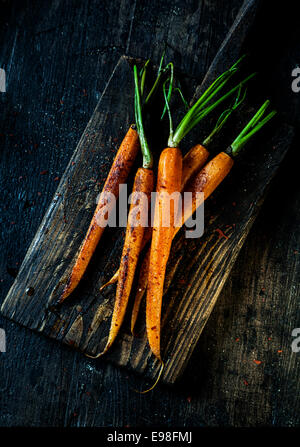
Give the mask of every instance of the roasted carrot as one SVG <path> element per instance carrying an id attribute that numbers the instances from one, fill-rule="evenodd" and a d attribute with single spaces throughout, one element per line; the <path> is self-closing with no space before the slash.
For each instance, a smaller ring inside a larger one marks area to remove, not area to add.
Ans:
<path id="1" fill-rule="evenodd" d="M 139 168 L 135 177 L 133 192 L 135 194 L 144 194 L 147 199 L 146 203 L 141 198 L 139 204 L 131 204 L 129 213 L 124 246 L 121 259 L 119 275 L 114 308 L 109 335 L 103 354 L 110 348 L 118 333 L 124 318 L 127 306 L 136 266 L 142 245 L 145 223 L 135 226 L 134 217 L 137 211 L 136 208 L 138 205 L 138 212 L 148 220 L 148 205 L 150 201 L 151 192 L 153 191 L 154 181 L 153 172 L 151 169 Z"/>
<path id="2" fill-rule="evenodd" d="M 228 173 L 233 165 L 233 159 L 225 153 L 223 151 L 213 159 L 199 172 L 186 185 L 185 190 L 192 193 L 192 201 L 183 207 L 185 212 L 183 216 L 181 212 L 176 221 L 172 239 L 174 239 L 177 233 L 185 222 L 192 216 L 195 211 L 201 204 L 203 200 L 202 196 L 197 195 L 196 193 L 204 192 L 204 200 L 208 197 Z M 148 282 L 148 277 L 150 258 L 150 247 L 146 252 L 141 264 L 133 309 L 131 319 L 131 331 L 133 335 L 136 323 L 142 299 L 147 288 Z M 217 175 L 219 170 L 219 175 Z"/>
<path id="3" fill-rule="evenodd" d="M 127 179 L 140 147 L 138 134 L 135 123 L 130 127 L 122 142 L 114 160 L 100 196 L 98 203 L 89 227 L 82 244 L 69 277 L 61 295 L 56 304 L 61 304 L 75 289 L 83 276 L 103 233 L 110 215 L 114 207 L 114 201 L 110 200 L 108 195 L 113 195 L 116 200 L 119 195 L 119 185 L 124 184 Z M 162 76 L 168 66 L 164 68 L 162 67 L 164 57 L 163 53 L 160 63 L 155 81 L 145 100 L 144 105 L 148 103 L 157 89 Z M 147 60 L 140 74 L 141 80 L 141 89 L 143 93 L 145 83 L 146 69 L 149 62 Z"/>
<path id="4" fill-rule="evenodd" d="M 72 293 L 79 283 L 85 271 L 104 231 L 108 217 L 112 210 L 114 205 L 113 201 L 109 201 L 107 194 L 112 194 L 117 198 L 119 194 L 119 185 L 126 182 L 128 176 L 140 147 L 138 134 L 135 126 L 131 125 L 121 144 L 114 160 L 100 196 L 96 209 L 78 255 L 67 283 L 60 298 L 58 303 L 61 303 Z"/>
<path id="5" fill-rule="evenodd" d="M 153 352 L 157 358 L 161 361 L 160 354 L 160 328 L 158 323 L 160 320 L 163 279 L 171 245 L 174 228 L 176 213 L 178 206 L 175 197 L 170 203 L 169 198 L 173 193 L 178 194 L 181 188 L 182 166 L 182 155 L 179 147 L 168 147 L 162 151 L 159 161 L 157 185 L 156 190 L 157 194 L 154 217 L 150 255 L 148 281 L 147 304 L 147 314 L 146 322 L 148 338 L 150 344 Z"/>
<path id="6" fill-rule="evenodd" d="M 150 247 L 146 252 L 141 264 L 138 280 L 134 303 L 131 316 L 131 333 L 135 336 L 135 327 L 137 320 L 142 300 L 147 288 L 148 282 L 148 277 L 150 257 Z"/>
<path id="7" fill-rule="evenodd" d="M 183 159 L 182 179 L 181 186 L 181 192 L 186 191 L 186 186 L 191 178 L 203 167 L 209 155 L 207 148 L 210 144 L 214 136 L 220 131 L 227 121 L 233 111 L 235 111 L 241 104 L 244 100 L 245 94 L 241 96 L 241 86 L 239 86 L 237 95 L 232 105 L 222 113 L 218 119 L 216 124 L 211 132 L 204 140 L 202 145 L 198 144 L 190 149 Z M 141 265 L 138 282 L 136 295 L 132 312 L 131 325 L 131 332 L 134 333 L 134 329 L 137 319 L 142 298 L 147 288 L 150 253 L 148 249 Z M 178 227 L 178 223 L 176 223 L 176 227 Z"/>
<path id="8" fill-rule="evenodd" d="M 193 146 L 183 158 L 182 163 L 182 168 L 181 191 L 183 191 L 187 183 L 192 177 L 205 163 L 208 158 L 209 154 L 208 150 L 203 146 L 199 144 Z M 150 254 L 150 250 L 147 250 L 140 269 L 137 290 L 133 307 L 132 311 L 131 322 L 131 331 L 134 335 L 134 330 L 138 315 L 142 299 L 147 287 L 147 282 L 149 266 Z M 145 245 L 151 238 L 152 233 L 147 233 L 147 238 L 144 237 L 144 243 Z M 110 281 L 110 285 L 112 283 L 112 279 L 114 278 L 116 274 Z"/>
<path id="9" fill-rule="evenodd" d="M 183 216 L 178 217 L 172 237 L 173 238 L 187 219 L 191 217 L 194 212 L 201 203 L 211 195 L 211 194 L 225 178 L 231 170 L 234 164 L 234 160 L 238 155 L 243 147 L 253 135 L 267 123 L 276 113 L 273 109 L 263 120 L 262 118 L 269 104 L 267 100 L 244 128 L 226 151 L 220 153 L 207 163 L 203 169 L 191 179 L 188 185 L 186 185 L 186 190 L 192 192 L 192 200 L 190 208 L 186 210 Z M 151 260 L 152 244 L 151 246 L 148 279 L 147 306 L 146 313 L 147 331 L 149 343 L 152 351 L 157 358 L 161 361 L 160 348 L 160 321 L 161 301 L 163 290 L 162 274 L 160 274 L 160 278 L 159 290 L 157 282 L 154 288 L 150 281 L 152 277 L 151 264 Z M 198 193 L 203 193 L 198 199 Z"/>
<path id="10" fill-rule="evenodd" d="M 159 194 L 155 206 L 155 214 L 150 252 L 147 295 L 146 298 L 146 327 L 148 340 L 151 350 L 157 359 L 162 362 L 160 350 L 161 316 L 162 299 L 166 266 L 169 256 L 175 225 L 175 220 L 176 216 L 173 212 L 172 207 L 168 208 L 169 202 L 164 195 Z M 163 88 L 169 119 L 170 129 L 168 143 L 168 148 L 162 152 L 159 166 L 157 183 L 158 187 L 157 190 L 162 191 L 164 184 L 166 192 L 171 193 L 176 191 L 179 192 L 181 188 L 181 182 L 182 170 L 180 173 L 179 162 L 176 170 L 171 161 L 172 157 L 179 160 L 181 152 L 179 148 L 179 144 L 183 137 L 187 135 L 198 123 L 218 105 L 236 91 L 240 89 L 242 84 L 249 80 L 253 75 L 251 75 L 216 101 L 210 104 L 211 100 L 224 86 L 236 71 L 239 63 L 239 61 L 220 76 L 213 83 L 200 97 L 183 118 L 174 132 L 172 118 L 164 84 Z M 163 217 L 168 211 L 170 214 L 170 224 L 167 229 L 162 225 Z M 171 172 L 162 167 L 168 164 L 172 167 L 173 171 L 177 176 L 177 182 L 175 185 L 174 174 L 172 176 Z"/>

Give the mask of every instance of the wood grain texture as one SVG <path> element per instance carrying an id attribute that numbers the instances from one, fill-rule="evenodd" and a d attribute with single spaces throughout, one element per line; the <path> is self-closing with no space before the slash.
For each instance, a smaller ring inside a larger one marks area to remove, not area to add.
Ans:
<path id="1" fill-rule="evenodd" d="M 299 296 L 299 196 L 298 173 L 299 135 L 293 145 L 277 174 L 269 194 L 223 289 L 182 378 L 173 389 L 160 385 L 151 393 L 142 397 L 132 390 L 148 387 L 144 378 L 115 367 L 105 361 L 92 362 L 79 353 L 0 316 L 0 326 L 6 330 L 8 351 L 0 356 L 0 426 L 113 426 L 215 427 L 299 426 L 299 354 L 291 353 L 291 329 L 299 326 L 298 302 Z M 3 300 L 17 273 L 25 254 L 57 187 L 56 177 L 62 175 L 110 74 L 126 43 L 134 56 L 148 57 L 155 53 L 158 60 L 166 38 L 173 47 L 177 67 L 201 79 L 234 20 L 242 1 L 187 1 L 181 16 L 173 9 L 174 1 L 136 2 L 123 1 L 119 3 L 103 0 L 101 9 L 97 0 L 69 2 L 58 1 L 20 2 L 12 1 L 1 2 L 0 25 L 0 65 L 8 70 L 10 88 L 5 96 L 0 96 L 1 184 L 1 223 L 0 293 Z M 299 61 L 299 29 L 294 11 L 287 8 L 283 12 L 280 4 L 265 4 L 252 34 L 253 61 L 263 76 L 261 83 L 263 97 L 267 94 L 276 101 L 278 110 L 284 110 L 287 121 L 299 124 L 299 96 L 290 89 L 291 71 Z M 48 170 L 48 174 L 40 175 L 41 170 Z M 256 366 L 254 358 L 263 362 Z"/>

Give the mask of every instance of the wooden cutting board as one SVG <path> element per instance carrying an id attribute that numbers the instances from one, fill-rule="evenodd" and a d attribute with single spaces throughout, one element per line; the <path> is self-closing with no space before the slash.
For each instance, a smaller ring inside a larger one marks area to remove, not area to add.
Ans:
<path id="1" fill-rule="evenodd" d="M 48 307 L 55 299 L 53 292 L 70 271 L 95 208 L 96 198 L 101 189 L 117 149 L 132 119 L 133 92 L 132 71 L 129 59 L 121 57 L 83 134 L 62 178 L 55 195 L 31 244 L 15 281 L 1 307 L 2 314 L 8 318 L 86 353 L 94 354 L 101 351 L 106 343 L 114 301 L 115 286 L 108 287 L 101 295 L 99 288 L 118 267 L 124 235 L 124 228 L 108 228 L 79 287 L 57 312 L 48 311 Z M 162 378 L 165 383 L 173 384 L 183 372 L 264 199 L 269 185 L 287 151 L 293 135 L 293 128 L 279 123 L 275 134 L 270 138 L 268 132 L 262 134 L 236 165 L 228 178 L 205 205 L 205 234 L 199 239 L 186 239 L 182 230 L 174 241 L 167 275 L 163 314 L 162 349 L 165 366 Z M 142 311 L 139 323 L 139 337 L 132 338 L 127 319 L 124 323 L 119 338 L 106 356 L 96 361 L 109 361 L 155 378 L 160 367 L 149 351 L 145 334 L 144 314 Z M 233 62 L 224 56 L 230 43 L 230 35 L 217 55 L 203 83 L 202 88 Z M 249 106 L 244 108 L 245 117 L 251 113 Z M 235 135 L 239 128 L 232 130 Z"/>

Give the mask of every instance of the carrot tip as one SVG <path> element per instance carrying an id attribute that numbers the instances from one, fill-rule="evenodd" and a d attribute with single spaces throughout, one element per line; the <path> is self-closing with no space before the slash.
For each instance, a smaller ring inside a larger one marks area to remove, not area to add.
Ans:
<path id="1" fill-rule="evenodd" d="M 118 276 L 114 275 L 111 279 L 99 288 L 99 290 L 100 292 L 104 290 L 104 289 L 110 285 L 111 285 L 117 282 L 118 280 Z"/>
<path id="2" fill-rule="evenodd" d="M 152 386 L 148 389 L 143 391 L 133 390 L 136 392 L 140 394 L 145 394 L 149 392 L 155 388 L 159 381 L 164 368 L 164 364 L 160 358 L 159 360 L 161 363 L 161 365 L 158 376 L 156 380 Z"/>
<path id="3" fill-rule="evenodd" d="M 93 355 L 85 353 L 85 356 L 92 359 L 96 359 L 100 357 L 106 353 L 110 347 L 111 345 L 111 343 L 109 343 L 105 346 L 104 350 L 99 353 L 95 355 Z"/>

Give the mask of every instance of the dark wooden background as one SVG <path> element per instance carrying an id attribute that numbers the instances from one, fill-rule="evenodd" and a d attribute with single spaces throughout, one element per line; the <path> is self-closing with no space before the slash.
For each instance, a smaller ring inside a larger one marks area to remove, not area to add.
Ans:
<path id="1" fill-rule="evenodd" d="M 143 378 L 114 367 L 105 362 L 85 359 L 82 355 L 0 317 L 0 327 L 6 330 L 8 352 L 0 354 L 0 426 L 215 426 L 299 426 L 299 354 L 291 352 L 292 330 L 300 325 L 297 301 L 299 296 L 299 227 L 300 223 L 298 159 L 300 138 L 297 130 L 294 142 L 270 190 L 269 195 L 238 259 L 191 359 L 188 369 L 174 388 L 159 385 L 151 394 L 139 395 L 132 389 L 143 389 L 148 385 Z M 1 245 L 0 274 L 1 301 L 5 297 L 16 275 L 21 262 L 56 189 L 58 179 L 62 174 L 91 115 L 112 70 L 121 54 L 144 58 L 151 57 L 157 63 L 166 41 L 168 45 L 167 54 L 179 69 L 201 80 L 241 7 L 243 0 L 211 0 L 189 1 L 175 0 L 131 1 L 97 0 L 9 1 L 0 0 L 0 68 L 5 68 L 7 75 L 7 93 L 0 93 L 1 193 L 0 231 Z M 262 39 L 254 55 L 256 69 L 261 68 L 261 94 L 270 96 L 281 113 L 281 118 L 298 128 L 300 120 L 300 95 L 291 91 L 291 72 L 300 62 L 299 24 L 293 10 L 270 9 L 262 0 L 252 36 L 253 40 Z"/>

